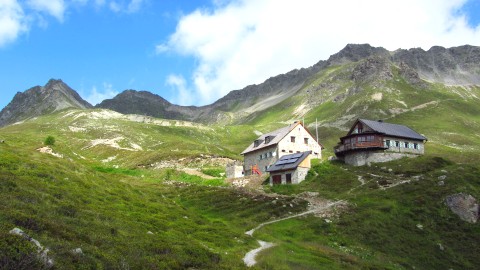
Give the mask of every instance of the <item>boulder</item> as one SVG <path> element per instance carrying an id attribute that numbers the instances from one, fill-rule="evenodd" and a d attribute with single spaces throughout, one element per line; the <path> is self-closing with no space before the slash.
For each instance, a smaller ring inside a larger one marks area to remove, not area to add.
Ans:
<path id="1" fill-rule="evenodd" d="M 445 202 L 452 212 L 453 212 L 457 215 L 463 220 L 470 223 L 475 223 L 478 221 L 480 213 L 479 212 L 479 205 L 474 197 L 468 194 L 460 193 L 447 196 Z"/>

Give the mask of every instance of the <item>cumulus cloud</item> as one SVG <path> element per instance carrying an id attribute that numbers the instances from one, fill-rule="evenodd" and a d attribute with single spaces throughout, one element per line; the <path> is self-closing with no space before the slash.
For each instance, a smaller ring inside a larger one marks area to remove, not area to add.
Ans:
<path id="1" fill-rule="evenodd" d="M 16 0 L 0 0 L 0 47 L 4 46 L 4 45 L 14 41 L 22 33 L 28 30 L 28 26 L 27 21 L 25 17 L 24 11 L 20 5 L 18 4 Z"/>
<path id="2" fill-rule="evenodd" d="M 23 1 L 13 0 L 0 0 L 0 48 L 14 41 L 22 34 L 27 32 L 35 25 L 45 28 L 48 26 L 48 18 L 52 17 L 61 22 L 64 22 L 65 15 L 69 8 L 74 7 L 83 7 L 88 5 L 92 5 L 98 9 L 102 8 L 108 4 L 108 8 L 113 12 L 133 13 L 138 12 L 144 4 L 145 0 L 94 0 L 27 0 Z"/>
<path id="3" fill-rule="evenodd" d="M 27 5 L 35 11 L 45 13 L 54 17 L 60 21 L 63 21 L 65 11 L 66 7 L 65 2 L 62 0 L 28 0 Z"/>
<path id="4" fill-rule="evenodd" d="M 119 94 L 119 92 L 113 89 L 113 88 L 112 84 L 107 83 L 103 83 L 103 89 L 99 91 L 96 86 L 92 87 L 91 91 L 90 92 L 85 99 L 87 101 L 91 104 L 94 105 L 101 103 L 103 100 L 112 98 Z"/>
<path id="5" fill-rule="evenodd" d="M 173 91 L 175 91 L 175 98 L 171 101 L 175 104 L 182 105 L 188 105 L 192 103 L 195 99 L 194 97 L 194 93 L 187 88 L 187 84 L 185 79 L 180 75 L 176 75 L 172 74 L 168 76 L 166 84 L 171 87 L 172 87 Z"/>
<path id="6" fill-rule="evenodd" d="M 176 29 L 167 42 L 156 47 L 157 52 L 173 51 L 181 55 L 194 57 L 198 64 L 188 81 L 192 90 L 199 98 L 196 104 L 207 104 L 231 91 L 253 83 L 260 83 L 271 76 L 287 72 L 295 68 L 307 67 L 337 52 L 349 43 L 369 43 L 374 46 L 380 46 L 390 49 L 420 47 L 427 49 L 433 45 L 452 46 L 467 44 L 480 44 L 480 27 L 469 26 L 461 9 L 468 0 L 407 0 L 401 1 L 367 0 L 362 1 L 350 0 L 324 1 L 298 0 L 266 0 L 262 1 L 250 0 L 227 1 L 223 0 L 214 0 L 214 9 L 198 9 L 180 18 Z"/>
<path id="7" fill-rule="evenodd" d="M 117 13 L 121 12 L 130 13 L 134 13 L 140 10 L 144 1 L 145 0 L 132 0 L 130 1 L 110 1 L 109 8 L 113 11 Z"/>

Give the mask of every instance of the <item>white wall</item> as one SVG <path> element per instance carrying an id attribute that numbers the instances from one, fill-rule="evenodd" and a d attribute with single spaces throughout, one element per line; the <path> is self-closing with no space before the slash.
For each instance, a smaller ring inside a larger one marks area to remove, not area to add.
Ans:
<path id="1" fill-rule="evenodd" d="M 278 151 L 280 157 L 286 155 L 299 152 L 312 151 L 311 158 L 316 158 L 321 159 L 321 147 L 309 133 L 305 130 L 303 126 L 299 125 L 294 129 L 278 143 Z M 293 135 L 295 138 L 295 142 L 291 142 L 291 138 Z M 306 137 L 308 140 L 308 144 L 305 144 L 304 140 Z"/>

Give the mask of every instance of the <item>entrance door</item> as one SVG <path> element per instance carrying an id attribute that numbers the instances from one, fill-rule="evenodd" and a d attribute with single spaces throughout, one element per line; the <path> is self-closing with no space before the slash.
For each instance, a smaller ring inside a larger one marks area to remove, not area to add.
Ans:
<path id="1" fill-rule="evenodd" d="M 281 175 L 274 175 L 272 176 L 273 184 L 281 184 Z"/>
<path id="2" fill-rule="evenodd" d="M 291 184 L 292 182 L 292 175 L 290 174 L 286 174 L 286 182 L 287 184 Z"/>

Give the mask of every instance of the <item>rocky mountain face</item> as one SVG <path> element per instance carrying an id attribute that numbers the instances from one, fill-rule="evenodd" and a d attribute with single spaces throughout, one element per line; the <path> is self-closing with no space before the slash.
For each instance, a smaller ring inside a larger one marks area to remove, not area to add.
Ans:
<path id="1" fill-rule="evenodd" d="M 179 106 L 171 103 L 159 96 L 146 91 L 126 90 L 112 99 L 105 100 L 95 107 L 110 109 L 121 113 L 146 115 L 160 118 L 208 123 L 242 123 L 254 119 L 269 109 L 284 104 L 280 111 L 296 105 L 295 115 L 300 116 L 328 101 L 339 102 L 366 89 L 378 89 L 387 93 L 401 90 L 394 87 L 391 82 L 405 81 L 411 87 L 417 89 L 427 89 L 435 82 L 443 85 L 468 87 L 480 85 L 480 47 L 466 45 L 452 48 L 433 47 L 427 51 L 419 48 L 405 50 L 401 49 L 392 52 L 380 47 L 373 47 L 367 44 L 349 44 L 327 60 L 323 60 L 308 68 L 297 69 L 268 79 L 261 84 L 248 86 L 239 90 L 234 90 L 210 105 L 202 106 Z M 91 108 L 90 104 L 81 99 L 77 93 L 61 81 L 51 80 L 45 87 L 37 86 L 23 93 L 18 93 L 13 100 L 0 114 L 0 127 L 20 120 L 69 107 L 80 108 Z"/>
<path id="2" fill-rule="evenodd" d="M 77 92 L 72 89 L 66 84 L 60 80 L 51 79 L 45 86 L 36 86 L 24 92 L 18 92 L 13 99 L 0 113 L 0 127 L 41 115 L 50 113 L 68 108 L 72 108 L 85 109 L 93 106 L 81 98 Z"/>
<path id="3" fill-rule="evenodd" d="M 175 109 L 176 106 L 159 96 L 147 91 L 127 90 L 110 99 L 106 99 L 94 107 L 108 109 L 125 114 L 135 114 L 153 116 L 166 119 L 184 119 L 185 115 Z"/>
<path id="4" fill-rule="evenodd" d="M 326 79 L 309 91 L 309 95 L 316 94 L 316 97 L 310 98 L 310 104 L 313 100 L 316 105 L 329 100 L 338 101 L 357 93 L 367 86 L 374 87 L 382 87 L 384 83 L 394 78 L 394 70 L 398 70 L 399 76 L 413 87 L 420 89 L 425 88 L 428 82 L 439 83 L 449 85 L 480 85 L 480 47 L 471 46 L 467 45 L 448 49 L 436 46 L 427 51 L 418 48 L 406 50 L 400 49 L 392 52 L 380 47 L 373 47 L 367 44 L 349 44 L 343 49 L 325 61 L 321 61 L 310 67 L 292 71 L 268 79 L 263 83 L 256 85 L 250 85 L 242 89 L 232 91 L 212 104 L 199 107 L 191 106 L 187 107 L 174 105 L 159 97 L 147 98 L 148 94 L 141 92 L 134 94 L 130 90 L 112 99 L 101 103 L 98 107 L 111 109 L 123 113 L 137 113 L 157 117 L 211 123 L 232 123 L 245 121 L 273 106 L 277 105 L 296 95 L 301 95 L 301 90 L 309 87 L 308 82 L 315 81 L 320 74 L 326 70 L 340 66 L 345 71 L 335 77 Z M 351 86 L 344 91 L 345 85 Z"/>

